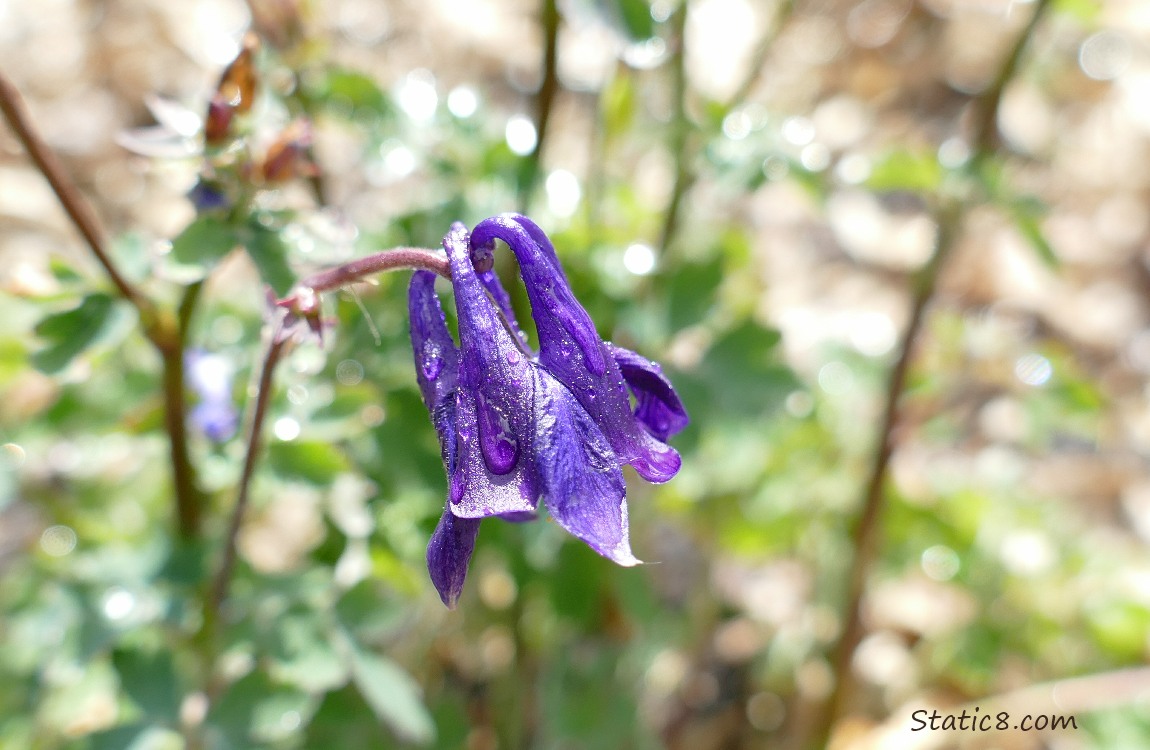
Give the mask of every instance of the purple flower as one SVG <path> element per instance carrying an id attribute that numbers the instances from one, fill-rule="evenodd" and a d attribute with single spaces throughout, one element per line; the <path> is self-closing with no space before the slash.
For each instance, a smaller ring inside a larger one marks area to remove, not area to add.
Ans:
<path id="1" fill-rule="evenodd" d="M 235 435 L 238 425 L 238 413 L 232 401 L 232 382 L 234 378 L 233 368 L 229 360 L 223 356 L 192 348 L 185 355 L 185 369 L 188 386 L 199 397 L 199 402 L 192 410 L 190 416 L 193 425 L 214 442 L 225 442 Z"/>
<path id="2" fill-rule="evenodd" d="M 575 298 L 549 239 L 533 221 L 518 214 L 505 214 L 482 221 L 472 232 L 471 243 L 483 253 L 497 239 L 503 240 L 516 255 L 532 309 L 540 343 L 539 364 L 566 386 L 598 425 L 623 463 L 631 464 L 643 478 L 656 484 L 670 480 L 682 464 L 678 452 L 665 443 L 667 439 L 687 426 L 689 416 L 659 366 L 626 349 L 601 341 L 589 316 Z M 633 410 L 628 399 L 628 388 L 637 400 Z"/>
<path id="3" fill-rule="evenodd" d="M 600 554 L 624 566 L 639 564 L 630 549 L 626 500 L 621 464 L 631 463 L 648 479 L 665 482 L 679 469 L 679 455 L 663 441 L 686 424 L 686 411 L 657 366 L 633 353 L 601 342 L 588 316 L 573 296 L 548 240 L 529 219 L 508 216 L 482 222 L 470 240 L 464 226 L 456 223 L 443 242 L 451 266 L 460 345 L 451 340 L 430 272 L 416 272 L 409 290 L 412 340 L 419 386 L 438 434 L 450 485 L 445 510 L 428 548 L 428 571 L 444 602 L 453 607 L 461 592 L 481 519 L 494 516 L 513 521 L 533 519 L 540 496 L 554 521 Z M 472 244 L 479 248 L 480 268 L 487 267 L 484 249 L 495 236 L 506 238 L 518 257 L 540 335 L 541 353 L 535 358 L 517 329 L 504 291 L 490 269 L 479 272 L 472 260 Z M 637 397 L 634 411 L 627 398 L 627 385 Z"/>

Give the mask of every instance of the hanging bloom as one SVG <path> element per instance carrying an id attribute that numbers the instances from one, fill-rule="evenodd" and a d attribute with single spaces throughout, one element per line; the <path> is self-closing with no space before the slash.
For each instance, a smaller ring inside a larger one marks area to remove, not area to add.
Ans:
<path id="1" fill-rule="evenodd" d="M 640 460 L 630 440 L 645 447 L 642 437 L 632 437 L 618 414 L 588 409 L 570 388 L 527 349 L 517 330 L 506 294 L 480 252 L 481 272 L 476 270 L 466 228 L 456 223 L 444 241 L 451 268 L 459 331 L 458 348 L 449 334 L 430 272 L 416 272 L 409 288 L 412 339 L 418 382 L 439 437 L 450 486 L 445 511 L 427 549 L 430 575 L 446 605 L 453 606 L 461 592 L 481 519 L 494 516 L 515 521 L 532 518 L 541 496 L 554 521 L 606 557 L 625 567 L 639 563 L 630 550 L 625 487 L 620 469 L 622 462 L 601 424 L 620 433 L 632 463 L 661 467 L 660 481 L 668 480 L 678 467 L 678 455 L 662 441 L 685 422 L 685 411 L 657 366 L 626 350 L 609 348 L 596 335 L 586 346 L 612 362 L 600 369 L 609 376 L 613 367 L 628 422 L 662 448 L 643 448 L 660 456 L 673 455 L 674 464 Z M 624 376 L 612 357 L 621 356 L 644 398 L 643 418 L 633 414 L 626 400 Z M 543 263 L 567 292 L 570 317 L 586 314 L 572 296 L 552 251 L 549 258 L 543 251 L 528 262 Z M 646 432 L 640 427 L 648 417 L 659 422 L 655 431 Z M 587 402 L 593 404 L 598 395 L 592 392 Z"/>
<path id="2" fill-rule="evenodd" d="M 551 242 L 534 222 L 518 214 L 505 214 L 482 221 L 472 232 L 471 243 L 481 261 L 492 250 L 494 239 L 502 239 L 516 255 L 537 328 L 540 348 L 537 362 L 567 388 L 600 429 L 621 461 L 632 465 L 644 479 L 658 484 L 675 476 L 682 462 L 678 452 L 666 444 L 667 439 L 687 426 L 689 416 L 659 366 L 633 352 L 601 340 L 588 314 L 575 298 Z M 627 389 L 635 396 L 635 408 L 631 407 Z"/>

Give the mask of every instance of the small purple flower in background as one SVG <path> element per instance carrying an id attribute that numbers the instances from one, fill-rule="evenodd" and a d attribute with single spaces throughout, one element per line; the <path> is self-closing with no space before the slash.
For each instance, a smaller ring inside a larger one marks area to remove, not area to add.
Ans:
<path id="1" fill-rule="evenodd" d="M 648 481 L 668 481 L 678 470 L 681 458 L 664 441 L 687 424 L 687 413 L 658 366 L 629 351 L 601 341 L 583 307 L 574 298 L 551 244 L 540 229 L 523 216 L 506 215 L 481 222 L 470 237 L 462 224 L 455 224 L 443 242 L 450 262 L 459 327 L 459 346 L 451 339 L 430 272 L 416 272 L 409 288 L 412 339 L 419 386 L 439 436 L 449 487 L 445 510 L 428 546 L 428 565 L 432 580 L 446 605 L 454 606 L 462 590 L 481 518 L 494 517 L 518 521 L 533 519 L 540 497 L 554 521 L 600 554 L 623 566 L 639 564 L 630 548 L 626 499 L 621 464 L 630 463 Z M 537 356 L 526 347 L 512 315 L 507 296 L 488 264 L 493 239 L 504 239 L 517 255 L 539 333 L 541 351 Z M 637 400 L 634 410 L 629 403 L 628 385 Z"/>
<path id="2" fill-rule="evenodd" d="M 201 180 L 186 194 L 198 213 L 229 208 L 230 202 L 222 186 Z"/>
<path id="3" fill-rule="evenodd" d="M 198 402 L 193 408 L 190 415 L 193 426 L 214 442 L 225 442 L 235 435 L 238 425 L 238 413 L 232 401 L 232 386 L 234 378 L 234 370 L 229 360 L 222 355 L 195 349 L 188 351 L 185 358 L 185 370 L 188 386 L 198 397 Z"/>

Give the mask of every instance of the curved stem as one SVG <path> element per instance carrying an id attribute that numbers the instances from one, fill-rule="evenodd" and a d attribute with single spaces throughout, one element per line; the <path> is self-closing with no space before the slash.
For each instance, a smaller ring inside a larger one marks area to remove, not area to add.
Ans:
<path id="1" fill-rule="evenodd" d="M 934 295 L 942 269 L 955 243 L 969 202 L 959 199 L 944 201 L 935 212 L 939 233 L 934 255 L 919 274 L 913 294 L 910 318 L 902 337 L 898 358 L 891 372 L 885 397 L 882 422 L 862 500 L 862 509 L 852 531 L 853 555 L 847 562 L 849 575 L 842 633 L 832 648 L 830 657 L 835 683 L 831 696 L 821 709 L 821 714 L 813 724 L 820 735 L 811 747 L 825 747 L 832 728 L 848 713 L 856 685 L 851 668 L 852 658 L 864 635 L 862 612 L 867 579 L 878 555 L 884 505 L 884 488 L 901 418 L 900 403 L 910 366 L 924 323 L 926 310 Z M 1030 20 L 1007 57 L 994 83 L 980 98 L 974 130 L 974 154 L 971 165 L 976 168 L 994 153 L 994 133 L 1003 90 L 1016 71 L 1024 50 L 1042 16 L 1049 6 L 1049 0 L 1038 0 Z"/>
<path id="2" fill-rule="evenodd" d="M 208 618 L 214 623 L 227 596 L 236 560 L 238 534 L 249 502 L 250 486 L 261 448 L 262 430 L 270 400 L 275 369 L 290 338 L 282 322 L 273 329 L 263 362 L 257 389 L 255 406 L 250 424 L 245 457 L 237 490 L 237 498 L 230 517 L 225 537 L 221 562 L 213 581 L 206 607 Z"/>
<path id="3" fill-rule="evenodd" d="M 94 212 L 64 169 L 57 156 L 36 131 L 18 89 L 4 74 L 0 71 L 0 109 L 29 156 L 46 179 L 71 220 L 121 296 L 139 310 L 143 319 L 150 318 L 151 304 L 116 268 L 105 248 L 102 229 Z"/>
<path id="4" fill-rule="evenodd" d="M 446 257 L 443 253 L 423 248 L 394 248 L 348 262 L 337 267 L 316 273 L 299 282 L 296 286 L 300 289 L 309 289 L 316 293 L 334 290 L 362 280 L 368 276 L 387 271 L 407 269 L 431 271 L 445 278 L 451 278 L 450 267 Z"/>

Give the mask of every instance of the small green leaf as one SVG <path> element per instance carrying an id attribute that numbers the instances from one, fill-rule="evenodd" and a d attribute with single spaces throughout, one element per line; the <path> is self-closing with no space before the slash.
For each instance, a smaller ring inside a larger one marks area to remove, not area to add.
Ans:
<path id="1" fill-rule="evenodd" d="M 284 296 L 295 282 L 295 275 L 287 261 L 288 248 L 278 232 L 254 221 L 249 224 L 245 233 L 245 246 L 249 255 L 256 266 L 263 280 L 273 288 L 277 295 Z"/>
<path id="2" fill-rule="evenodd" d="M 86 746 L 90 750 L 177 750 L 184 747 L 184 741 L 175 730 L 169 728 L 144 724 L 133 724 L 120 726 L 91 735 Z"/>
<path id="3" fill-rule="evenodd" d="M 392 591 L 375 579 L 365 579 L 345 592 L 336 604 L 335 609 L 337 618 L 342 626 L 359 642 L 377 641 L 393 633 L 404 621 L 404 606 L 401 599 Z"/>
<path id="4" fill-rule="evenodd" d="M 269 462 L 275 472 L 284 478 L 297 479 L 319 485 L 329 485 L 339 473 L 348 470 L 349 463 L 345 455 L 338 449 L 330 444 L 316 441 L 273 442 L 269 447 L 268 454 Z"/>
<path id="5" fill-rule="evenodd" d="M 1060 261 L 1058 257 L 1042 231 L 1036 211 L 1028 205 L 1018 202 L 1012 208 L 1011 214 L 1019 231 L 1035 251 L 1042 262 L 1049 268 L 1056 270 L 1060 268 Z"/>
<path id="6" fill-rule="evenodd" d="M 614 76 L 600 95 L 600 102 L 605 130 L 605 134 L 609 137 L 614 137 L 626 132 L 634 120 L 637 107 L 637 99 L 633 75 L 623 72 L 618 75 Z"/>
<path id="7" fill-rule="evenodd" d="M 430 714 L 423 703 L 418 683 L 392 660 L 365 652 L 353 646 L 351 650 L 351 664 L 353 679 L 360 692 L 379 720 L 388 725 L 401 740 L 421 744 L 429 744 L 435 738 L 435 727 Z"/>
<path id="8" fill-rule="evenodd" d="M 724 265 L 721 258 L 716 258 L 707 262 L 685 264 L 678 268 L 668 285 L 668 300 L 667 304 L 670 330 L 676 331 L 704 320 L 715 303 L 718 288 L 723 280 Z"/>
<path id="9" fill-rule="evenodd" d="M 276 683 L 264 671 L 256 669 L 230 686 L 218 700 L 214 702 L 205 723 L 221 734 L 227 748 L 246 749 L 258 743 L 280 742 L 309 723 L 318 706 L 318 698 L 302 691 Z"/>
<path id="10" fill-rule="evenodd" d="M 277 621 L 273 635 L 271 673 L 276 680 L 292 685 L 312 694 L 323 693 L 346 684 L 348 676 L 348 669 L 324 631 L 318 617 L 310 613 L 285 616 Z"/>
<path id="11" fill-rule="evenodd" d="M 381 117 L 391 114 L 392 108 L 386 95 L 372 78 L 361 73 L 340 68 L 327 70 L 323 76 L 314 81 L 309 91 L 309 96 L 334 113 L 344 115 L 353 119 L 369 114 Z"/>
<path id="12" fill-rule="evenodd" d="M 927 153 L 914 153 L 907 151 L 896 151 L 875 166 L 866 184 L 874 190 L 885 191 L 905 190 L 910 191 L 934 191 L 940 186 L 943 175 L 943 169 L 933 154 Z"/>
<path id="13" fill-rule="evenodd" d="M 104 294 L 93 294 L 84 298 L 77 307 L 67 311 L 50 315 L 41 320 L 34 330 L 37 335 L 46 340 L 47 345 L 31 355 L 31 363 L 44 373 L 51 374 L 61 371 L 78 355 L 111 331 L 121 311 L 111 296 Z"/>
<path id="14" fill-rule="evenodd" d="M 190 266 L 209 267 L 221 259 L 241 243 L 240 231 L 233 225 L 218 217 L 210 216 L 200 216 L 189 225 L 172 241 L 172 257 L 179 263 Z"/>
<path id="15" fill-rule="evenodd" d="M 161 652 L 149 654 L 134 650 L 116 650 L 112 656 L 113 665 L 118 673 L 122 688 L 144 713 L 149 720 L 160 722 L 178 720 L 181 697 L 171 654 Z"/>
<path id="16" fill-rule="evenodd" d="M 612 21 L 634 41 L 643 41 L 653 36 L 655 32 L 654 23 L 649 2 L 645 0 L 615 0 L 605 3 L 605 15 Z"/>

